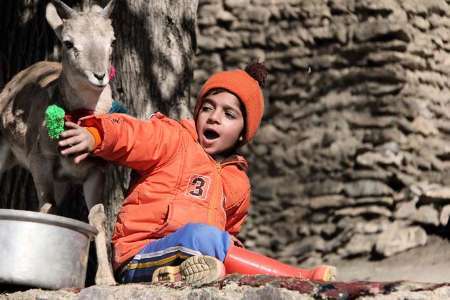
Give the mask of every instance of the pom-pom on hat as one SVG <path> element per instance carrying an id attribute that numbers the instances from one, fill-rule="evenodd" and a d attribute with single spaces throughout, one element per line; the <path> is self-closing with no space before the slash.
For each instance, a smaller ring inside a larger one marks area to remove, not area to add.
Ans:
<path id="1" fill-rule="evenodd" d="M 262 63 L 252 63 L 243 70 L 239 69 L 235 70 L 219 72 L 211 76 L 202 87 L 198 96 L 194 112 L 194 119 L 197 119 L 198 114 L 203 102 L 203 98 L 212 90 L 219 89 L 223 89 L 228 91 L 237 96 L 240 100 L 245 108 L 245 132 L 244 139 L 240 144 L 242 145 L 248 142 L 254 137 L 259 126 L 264 112 L 264 99 L 261 87 L 264 87 L 267 71 L 265 67 Z"/>

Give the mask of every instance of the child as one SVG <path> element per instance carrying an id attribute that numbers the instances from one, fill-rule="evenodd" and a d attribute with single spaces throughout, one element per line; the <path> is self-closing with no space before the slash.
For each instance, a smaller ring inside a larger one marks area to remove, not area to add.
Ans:
<path id="1" fill-rule="evenodd" d="M 159 113 L 155 114 L 146 122 L 126 115 L 116 114 L 90 116 L 81 120 L 80 125 L 68 122 L 66 126 L 70 128 L 63 133 L 59 145 L 63 147 L 62 155 L 75 154 L 75 162 L 83 160 L 89 153 L 134 169 L 141 176 L 132 186 L 118 215 L 112 240 L 115 252 L 113 265 L 122 282 L 154 282 L 183 280 L 196 285 L 212 282 L 230 273 L 279 275 L 326 281 L 334 278 L 335 267 L 323 266 L 308 270 L 295 268 L 240 247 L 236 236 L 247 216 L 250 199 L 250 184 L 246 174 L 247 164 L 244 158 L 236 154 L 236 150 L 254 137 L 263 115 L 264 99 L 261 91 L 267 72 L 263 64 L 255 63 L 242 70 L 220 72 L 210 77 L 200 91 L 194 113 L 194 121 L 175 121 Z"/>

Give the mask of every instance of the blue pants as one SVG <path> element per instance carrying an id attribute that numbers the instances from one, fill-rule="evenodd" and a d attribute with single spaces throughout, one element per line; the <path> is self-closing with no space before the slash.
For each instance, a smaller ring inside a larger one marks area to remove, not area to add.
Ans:
<path id="1" fill-rule="evenodd" d="M 182 261 L 191 256 L 198 255 L 206 255 L 215 257 L 223 262 L 231 243 L 230 235 L 226 232 L 209 225 L 192 223 L 184 226 L 163 238 L 149 243 L 128 263 L 121 275 L 121 280 L 123 283 L 140 282 L 151 282 L 153 272 L 158 268 L 162 266 L 172 266 L 179 265 Z"/>

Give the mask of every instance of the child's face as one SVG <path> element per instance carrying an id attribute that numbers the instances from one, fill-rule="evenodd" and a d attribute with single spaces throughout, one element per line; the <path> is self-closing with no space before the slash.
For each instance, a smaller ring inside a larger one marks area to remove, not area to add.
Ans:
<path id="1" fill-rule="evenodd" d="M 244 121 L 242 112 L 240 108 L 240 100 L 234 95 L 227 92 L 220 92 L 216 94 L 211 94 L 205 97 L 199 111 L 196 122 L 196 128 L 199 138 L 199 142 L 208 154 L 213 155 L 219 154 L 229 149 L 235 145 L 239 138 L 244 127 Z"/>

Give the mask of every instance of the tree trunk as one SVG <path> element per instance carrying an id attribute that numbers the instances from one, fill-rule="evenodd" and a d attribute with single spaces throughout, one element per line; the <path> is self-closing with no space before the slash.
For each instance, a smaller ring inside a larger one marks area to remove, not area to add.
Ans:
<path id="1" fill-rule="evenodd" d="M 157 110 L 174 117 L 183 117 L 188 115 L 189 97 L 188 88 L 192 78 L 192 72 L 191 61 L 196 43 L 195 36 L 197 1 L 190 1 L 186 0 L 173 2 L 163 1 L 142 1 L 121 1 L 114 14 L 115 19 L 114 24 L 117 31 L 116 49 L 114 59 L 118 72 L 117 91 L 121 100 L 131 107 L 132 112 L 140 117 L 146 117 Z"/>
<path id="2" fill-rule="evenodd" d="M 113 58 L 113 64 L 118 72 L 112 83 L 115 99 L 122 101 L 132 115 L 142 118 L 148 117 L 151 112 L 160 111 L 174 118 L 189 116 L 189 86 L 192 75 L 191 58 L 194 54 L 197 1 L 133 1 L 116 1 L 116 6 L 112 17 L 116 35 L 116 41 Z M 45 19 L 45 1 L 33 0 L 8 0 L 0 2 L 0 33 L 4 40 L 0 44 L 0 88 L 19 71 L 37 61 L 48 59 L 56 60 L 60 45 Z M 37 209 L 37 200 L 32 179 L 28 172 L 18 167 L 0 176 L 0 208 Z M 115 220 L 116 213 L 121 204 L 128 187 L 128 174 L 127 170 L 109 166 L 104 196 L 110 231 Z M 75 188 L 70 194 L 66 209 L 61 212 L 65 215 L 85 219 L 87 215 L 82 198 L 80 188 Z M 81 6 L 97 2 L 89 0 L 67 1 L 68 6 Z M 108 1 L 103 1 L 102 6 Z"/>

